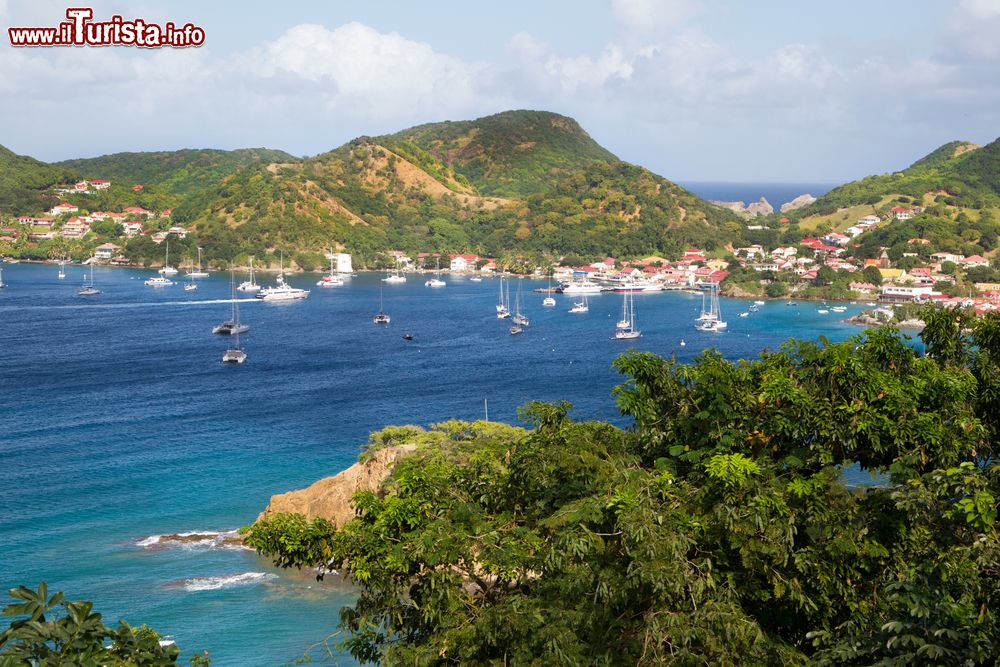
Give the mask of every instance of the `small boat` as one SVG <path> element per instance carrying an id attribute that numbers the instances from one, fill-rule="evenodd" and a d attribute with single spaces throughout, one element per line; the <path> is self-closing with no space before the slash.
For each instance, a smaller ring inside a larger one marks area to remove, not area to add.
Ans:
<path id="1" fill-rule="evenodd" d="M 165 241 L 165 263 L 163 267 L 159 270 L 159 274 L 163 276 L 173 276 L 178 273 L 177 269 L 169 265 L 169 241 Z"/>
<path id="2" fill-rule="evenodd" d="M 425 286 L 432 287 L 445 287 L 447 283 L 440 279 L 440 275 L 439 258 L 437 264 L 435 275 L 434 277 L 426 281 L 425 282 Z"/>
<path id="3" fill-rule="evenodd" d="M 739 313 L 738 317 L 743 318 L 748 317 L 750 313 L 748 311 L 744 311 L 744 312 Z"/>
<path id="4" fill-rule="evenodd" d="M 748 312 L 752 313 L 757 312 L 758 312 L 759 308 L 758 307 L 755 302 L 755 304 L 753 304 L 748 308 Z"/>
<path id="5" fill-rule="evenodd" d="M 623 292 L 623 317 L 619 322 L 615 332 L 615 339 L 620 340 L 629 340 L 641 337 L 641 331 L 637 329 L 634 301 L 634 291 Z"/>
<path id="6" fill-rule="evenodd" d="M 508 307 L 509 299 L 509 285 L 508 288 L 508 294 L 505 302 L 504 291 L 504 283 L 503 278 L 501 275 L 499 286 L 499 300 L 496 306 L 496 315 L 498 319 L 504 319 L 510 316 L 510 312 Z"/>
<path id="7" fill-rule="evenodd" d="M 542 305 L 545 307 L 553 307 L 556 305 L 556 301 L 551 295 L 552 288 L 551 287 L 551 279 L 550 277 L 547 291 L 549 295 L 543 300 Z"/>
<path id="8" fill-rule="evenodd" d="M 761 300 L 756 300 L 755 299 L 754 304 L 758 306 L 766 304 L 765 303 L 765 301 Z"/>
<path id="9" fill-rule="evenodd" d="M 251 258 L 249 269 L 249 280 L 241 282 L 241 283 L 237 288 L 238 291 L 249 292 L 257 292 L 260 290 L 260 286 L 255 283 L 254 279 L 253 268 Z"/>
<path id="10" fill-rule="evenodd" d="M 93 263 L 89 264 L 91 269 L 90 276 L 90 281 L 88 286 L 85 274 L 82 288 L 78 291 L 78 295 L 89 296 L 100 294 L 102 291 L 94 286 Z"/>
<path id="11" fill-rule="evenodd" d="M 520 311 L 521 305 L 521 283 L 519 282 L 518 288 L 515 299 L 515 309 L 512 321 L 514 325 L 524 327 L 529 326 L 529 319 Z"/>
<path id="12" fill-rule="evenodd" d="M 188 274 L 190 280 L 184 287 L 184 291 L 193 291 L 198 289 L 198 284 L 194 281 L 194 277 L 190 274 Z"/>
<path id="13" fill-rule="evenodd" d="M 788 301 L 786 304 L 786 306 L 796 306 L 797 304 L 793 301 Z"/>
<path id="14" fill-rule="evenodd" d="M 475 275 L 470 278 L 471 283 L 472 282 L 482 282 L 482 280 L 483 280 L 481 276 Z"/>
<path id="15" fill-rule="evenodd" d="M 818 308 L 817 313 L 822 314 L 829 314 L 830 311 L 827 309 L 819 309 Z"/>
<path id="16" fill-rule="evenodd" d="M 195 277 L 208 277 L 210 274 L 202 269 L 202 248 L 198 246 L 198 263 L 197 270 L 188 272 L 187 276 L 194 278 Z"/>
<path id="17" fill-rule="evenodd" d="M 2 268 L 0 268 L 0 289 L 5 288 L 6 286 L 3 281 L 2 276 Z"/>
<path id="18" fill-rule="evenodd" d="M 222 358 L 223 363 L 241 364 L 245 362 L 247 357 L 240 344 L 239 334 L 250 329 L 247 325 L 242 324 L 239 319 L 239 309 L 236 297 L 235 281 L 231 274 L 231 282 L 232 320 L 227 323 L 231 325 L 231 332 L 235 337 L 235 345 L 226 350 Z M 218 333 L 214 329 L 212 333 Z"/>
<path id="19" fill-rule="evenodd" d="M 400 273 L 399 268 L 399 263 L 398 258 L 396 262 L 396 267 L 395 271 L 387 275 L 382 281 L 388 284 L 398 284 L 405 283 L 407 279 Z"/>
<path id="20" fill-rule="evenodd" d="M 344 280 L 337 275 L 334 269 L 334 260 L 331 258 L 330 274 L 324 277 L 316 283 L 317 286 L 324 287 L 340 287 L 344 285 Z"/>
<path id="21" fill-rule="evenodd" d="M 380 284 L 380 308 L 378 313 L 374 315 L 372 319 L 374 324 L 389 324 L 391 320 L 390 316 L 384 312 L 383 305 L 383 300 L 382 287 Z"/>
<path id="22" fill-rule="evenodd" d="M 686 345 L 686 343 L 684 339 L 681 339 L 679 344 L 681 347 L 685 347 Z"/>
<path id="23" fill-rule="evenodd" d="M 521 326 L 517 324 L 513 324 L 509 329 L 510 335 L 517 335 L 521 334 L 523 330 Z"/>
<path id="24" fill-rule="evenodd" d="M 413 339 L 413 335 L 409 333 L 407 333 L 402 336 L 403 340 L 412 341 Z"/>
<path id="25" fill-rule="evenodd" d="M 144 281 L 144 285 L 158 288 L 162 287 L 171 286 L 175 284 L 174 282 L 165 277 L 161 276 L 155 276 L 157 277 L 152 277 Z"/>
<path id="26" fill-rule="evenodd" d="M 63 279 L 67 276 L 66 275 L 64 268 L 66 263 L 62 260 L 59 264 L 59 271 L 57 275 L 58 280 L 59 279 Z"/>
<path id="27" fill-rule="evenodd" d="M 283 252 L 279 264 L 279 273 L 276 279 L 276 286 L 263 288 L 256 294 L 256 298 L 267 301 L 285 301 L 306 299 L 311 291 L 293 287 L 285 282 L 283 271 Z"/>
<path id="28" fill-rule="evenodd" d="M 846 312 L 847 309 L 846 306 L 835 306 L 830 308 L 831 312 L 841 313 Z"/>
<path id="29" fill-rule="evenodd" d="M 569 313 L 585 313 L 589 312 L 589 307 L 586 294 L 583 294 L 583 302 L 577 302 L 570 308 Z"/>

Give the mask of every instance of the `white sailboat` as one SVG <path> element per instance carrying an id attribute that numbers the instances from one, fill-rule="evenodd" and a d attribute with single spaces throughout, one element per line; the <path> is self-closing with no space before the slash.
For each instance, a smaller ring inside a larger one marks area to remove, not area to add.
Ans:
<path id="1" fill-rule="evenodd" d="M 400 284 L 406 282 L 406 277 L 401 274 L 399 270 L 399 261 L 397 257 L 396 262 L 396 267 L 395 271 L 387 275 L 382 281 L 389 284 Z"/>
<path id="2" fill-rule="evenodd" d="M 548 282 L 548 289 L 546 298 L 542 302 L 544 307 L 554 307 L 556 304 L 556 300 L 551 295 L 551 276 Z"/>
<path id="3" fill-rule="evenodd" d="M 440 279 L 440 261 L 438 257 L 436 265 L 436 269 L 434 278 L 430 279 L 425 282 L 425 286 L 432 287 L 442 287 L 446 286 L 446 282 Z"/>
<path id="4" fill-rule="evenodd" d="M 615 333 L 615 338 L 619 340 L 624 340 L 635 339 L 641 336 L 641 332 L 637 327 L 634 299 L 634 293 L 630 291 L 623 294 L 623 317 L 618 323 Z"/>
<path id="5" fill-rule="evenodd" d="M 496 315 L 498 319 L 504 319 L 510 316 L 509 309 L 507 303 L 510 301 L 505 302 L 504 293 L 504 281 L 501 275 L 499 286 L 499 299 L 496 308 Z"/>
<path id="6" fill-rule="evenodd" d="M 530 323 L 528 318 L 521 312 L 521 282 L 519 282 L 515 298 L 515 309 L 512 321 L 515 326 L 524 327 L 529 326 Z"/>
<path id="7" fill-rule="evenodd" d="M 391 320 L 390 316 L 383 310 L 383 297 L 382 284 L 379 285 L 380 307 L 378 312 L 372 319 L 374 324 L 389 324 Z"/>
<path id="8" fill-rule="evenodd" d="M 238 291 L 249 292 L 257 292 L 261 289 L 260 286 L 255 283 L 253 271 L 252 259 L 251 257 L 249 268 L 249 280 L 241 282 L 241 283 L 237 288 Z"/>
<path id="9" fill-rule="evenodd" d="M 65 265 L 65 261 L 60 261 L 59 266 L 59 271 L 57 275 L 58 280 L 59 279 L 63 279 L 67 276 L 64 269 Z"/>
<path id="10" fill-rule="evenodd" d="M 230 363 L 241 364 L 245 362 L 247 358 L 246 354 L 242 349 L 239 336 L 241 332 L 249 329 L 249 327 L 240 323 L 238 302 L 236 298 L 235 282 L 231 275 L 232 311 L 232 333 L 235 337 L 235 345 L 226 350 L 222 358 L 222 363 Z"/>
<path id="11" fill-rule="evenodd" d="M 208 277 L 209 273 L 202 269 L 202 247 L 197 247 L 198 255 L 198 263 L 197 270 L 188 272 L 187 275 L 192 278 L 201 277 Z"/>
<path id="12" fill-rule="evenodd" d="M 0 289 L 5 288 L 6 286 L 3 281 L 2 276 L 2 268 L 0 268 Z"/>
<path id="13" fill-rule="evenodd" d="M 163 276 L 173 276 L 178 273 L 177 269 L 169 265 L 169 241 L 165 239 L 165 263 L 163 267 L 159 270 L 159 274 Z"/>
<path id="14" fill-rule="evenodd" d="M 94 265 L 92 261 L 90 264 L 90 280 L 89 285 L 87 284 L 86 275 L 84 275 L 83 284 L 80 290 L 78 290 L 78 295 L 89 296 L 100 294 L 102 291 L 94 286 L 94 278 L 93 271 Z"/>
<path id="15" fill-rule="evenodd" d="M 189 278 L 189 282 L 184 286 L 184 291 L 193 291 L 198 289 L 198 286 L 194 279 L 194 275 L 188 274 Z"/>
<path id="16" fill-rule="evenodd" d="M 584 293 L 582 302 L 577 302 L 570 308 L 569 313 L 585 313 L 589 312 L 589 306 L 586 292 Z"/>
<path id="17" fill-rule="evenodd" d="M 718 296 L 718 287 L 717 283 L 711 283 L 709 307 L 707 311 L 703 309 L 696 321 L 696 329 L 703 332 L 719 332 L 726 329 L 728 325 L 722 318 L 721 313 Z"/>
<path id="18" fill-rule="evenodd" d="M 334 268 L 334 260 L 331 256 L 330 263 L 330 274 L 326 276 L 316 283 L 317 286 L 324 287 L 340 287 L 344 285 L 343 279 L 338 276 Z"/>
<path id="19" fill-rule="evenodd" d="M 283 253 L 280 253 L 279 273 L 276 279 L 276 285 L 272 287 L 267 287 L 263 288 L 256 294 L 256 298 L 268 301 L 282 301 L 301 300 L 307 298 L 311 291 L 295 288 L 286 283 L 283 272 Z"/>
<path id="20" fill-rule="evenodd" d="M 250 327 L 239 322 L 238 311 L 238 303 L 236 299 L 234 286 L 235 282 L 231 275 L 231 286 L 232 290 L 230 319 L 227 320 L 212 328 L 212 333 L 222 335 L 236 335 L 248 331 Z"/>

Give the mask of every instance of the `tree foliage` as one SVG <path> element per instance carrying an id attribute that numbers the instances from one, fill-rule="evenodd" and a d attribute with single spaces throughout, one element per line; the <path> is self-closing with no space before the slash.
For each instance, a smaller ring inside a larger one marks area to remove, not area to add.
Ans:
<path id="1" fill-rule="evenodd" d="M 629 429 L 568 418 L 569 404 L 530 404 L 523 413 L 532 430 L 501 439 L 429 442 L 398 462 L 381 492 L 355 496 L 356 518 L 342 527 L 279 516 L 246 529 L 247 543 L 289 567 L 338 566 L 359 586 L 357 602 L 340 613 L 346 648 L 358 659 L 393 664 L 858 664 L 994 664 L 1000 656 L 996 615 L 1000 550 L 996 523 L 1000 481 L 993 465 L 1000 403 L 1000 317 L 993 315 L 971 321 L 942 311 L 925 313 L 924 357 L 893 329 L 873 330 L 842 343 L 792 341 L 754 361 L 729 362 L 710 350 L 688 366 L 647 353 L 628 352 L 614 363 L 628 380 L 615 391 L 620 410 L 634 421 Z M 849 484 L 844 474 L 877 476 L 873 484 Z"/>
<path id="2" fill-rule="evenodd" d="M 51 667 L 66 665 L 99 665 L 127 667 L 165 667 L 177 664 L 180 651 L 174 644 L 161 645 L 159 635 L 147 626 L 132 627 L 122 619 L 114 629 L 105 625 L 100 614 L 93 611 L 93 603 L 66 601 L 62 593 L 49 594 L 44 582 L 35 590 L 22 586 L 9 591 L 10 597 L 20 601 L 10 604 L 3 609 L 2 615 L 15 618 L 0 636 L 0 667 L 20 667 L 24 665 Z M 202 656 L 191 656 L 191 667 L 207 667 L 210 662 L 207 652 Z"/>

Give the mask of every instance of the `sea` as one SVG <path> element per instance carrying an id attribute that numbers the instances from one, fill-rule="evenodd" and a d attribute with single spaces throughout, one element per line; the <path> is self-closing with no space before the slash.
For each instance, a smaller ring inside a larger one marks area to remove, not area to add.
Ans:
<path id="1" fill-rule="evenodd" d="M 802 194 L 810 194 L 817 198 L 838 186 L 838 183 L 794 183 L 772 182 L 693 182 L 686 181 L 678 183 L 703 199 L 718 201 L 741 201 L 747 204 L 757 202 L 762 196 L 772 205 L 775 211 L 779 211 L 782 204 L 790 202 Z"/>
<path id="2" fill-rule="evenodd" d="M 196 291 L 143 286 L 153 271 L 97 267 L 93 277 L 100 296 L 76 295 L 87 270 L 72 265 L 60 281 L 57 265 L 4 264 L 0 321 L 0 590 L 45 582 L 71 599 L 92 600 L 107 622 L 145 623 L 178 642 L 184 657 L 207 650 L 216 666 L 284 665 L 308 655 L 318 664 L 355 664 L 332 648 L 340 607 L 352 601 L 352 587 L 337 577 L 318 582 L 310 571 L 279 571 L 253 552 L 227 543 L 224 536 L 254 521 L 272 495 L 303 487 L 352 465 L 370 432 L 395 424 L 425 425 L 450 419 L 518 421 L 518 408 L 533 400 L 569 400 L 574 418 L 628 423 L 617 411 L 611 390 L 623 380 L 610 365 L 628 347 L 689 361 L 713 346 L 730 359 L 752 358 L 790 337 L 844 339 L 861 331 L 840 321 L 865 307 L 851 304 L 845 314 L 821 314 L 817 303 L 770 301 L 745 318 L 749 301 L 721 299 L 729 330 L 719 334 L 698 333 L 693 326 L 702 296 L 678 292 L 636 294 L 634 307 L 642 338 L 626 343 L 611 338 L 623 307 L 621 294 L 590 296 L 588 314 L 569 314 L 574 297 L 557 295 L 555 308 L 542 307 L 544 281 L 513 279 L 532 324 L 519 336 L 508 335 L 509 321 L 494 317 L 500 281 L 447 275 L 445 288 L 424 287 L 425 276 L 410 274 L 405 285 L 383 285 L 377 273 L 351 276 L 341 288 L 316 288 L 320 274 L 296 274 L 288 282 L 313 290 L 308 300 L 278 305 L 240 297 L 241 317 L 252 328 L 241 339 L 249 359 L 238 367 L 220 363 L 231 341 L 210 331 L 230 315 L 231 279 L 221 272 L 199 281 Z M 371 323 L 381 296 L 392 322 L 382 328 Z M 163 536 L 188 532 L 210 536 L 194 543 L 165 540 Z"/>

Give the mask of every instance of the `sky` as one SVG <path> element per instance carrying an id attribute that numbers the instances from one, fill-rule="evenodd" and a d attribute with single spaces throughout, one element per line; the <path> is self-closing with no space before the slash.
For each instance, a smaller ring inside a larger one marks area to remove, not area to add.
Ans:
<path id="1" fill-rule="evenodd" d="M 67 4 L 40 0 L 0 0 L 0 145 L 48 162 L 125 151 L 257 147 L 279 148 L 303 157 L 332 149 L 357 136 L 389 133 L 424 122 L 471 119 L 510 109 L 541 109 L 569 115 L 615 155 L 676 181 L 799 182 L 835 183 L 899 169 L 954 138 L 988 144 L 1000 135 L 1000 0 L 547 0 L 492 2 L 346 0 L 274 2 L 115 0 L 71 3 L 93 8 L 96 21 L 116 15 L 161 23 L 192 23 L 205 29 L 205 45 L 187 49 L 116 47 L 13 48 L 6 37 L 7 27 L 53 26 L 65 19 Z"/>

